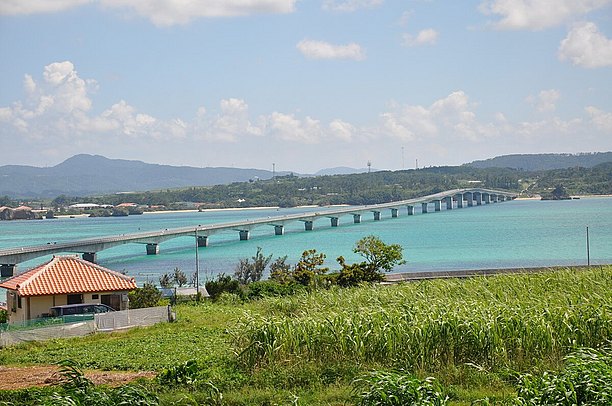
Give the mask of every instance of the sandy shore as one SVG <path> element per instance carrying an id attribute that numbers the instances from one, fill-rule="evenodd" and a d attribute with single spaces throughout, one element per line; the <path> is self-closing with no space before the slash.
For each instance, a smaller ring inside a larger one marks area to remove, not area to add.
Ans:
<path id="1" fill-rule="evenodd" d="M 178 213 L 204 212 L 234 211 L 251 210 L 268 210 L 280 208 L 276 206 L 263 206 L 261 207 L 234 208 L 205 209 L 194 209 L 172 210 L 148 211 L 143 212 L 143 214 L 157 214 Z"/>

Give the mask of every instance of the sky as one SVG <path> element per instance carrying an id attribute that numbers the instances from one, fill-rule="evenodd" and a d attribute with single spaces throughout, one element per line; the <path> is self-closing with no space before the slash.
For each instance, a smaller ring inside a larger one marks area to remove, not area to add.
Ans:
<path id="1" fill-rule="evenodd" d="M 454 165 L 511 153 L 574 153 L 612 150 L 612 0 L 136 0 L 0 0 L 0 165 L 53 166 L 74 155 L 83 153 L 152 163 L 201 167 L 218 166 L 313 173 L 320 169 L 341 166 L 398 170 L 429 166 Z"/>

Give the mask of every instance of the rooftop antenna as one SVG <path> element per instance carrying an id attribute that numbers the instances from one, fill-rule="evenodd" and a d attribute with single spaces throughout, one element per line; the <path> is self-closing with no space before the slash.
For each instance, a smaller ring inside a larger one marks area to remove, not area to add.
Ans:
<path id="1" fill-rule="evenodd" d="M 372 172 L 371 171 L 371 162 L 369 159 L 367 162 L 368 169 L 368 173 Z"/>

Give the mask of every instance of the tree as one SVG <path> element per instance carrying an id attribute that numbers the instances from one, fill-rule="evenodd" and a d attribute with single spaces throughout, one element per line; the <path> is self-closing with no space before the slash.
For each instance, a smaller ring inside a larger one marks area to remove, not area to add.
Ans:
<path id="1" fill-rule="evenodd" d="M 130 308 L 134 309 L 139 308 L 153 307 L 156 306 L 161 298 L 161 293 L 155 286 L 155 285 L 147 281 L 142 288 L 138 288 L 133 291 L 129 293 L 129 300 Z"/>
<path id="2" fill-rule="evenodd" d="M 187 284 L 188 280 L 186 274 L 181 270 L 177 267 L 173 270 L 173 277 L 174 283 L 178 285 L 180 287 Z"/>
<path id="3" fill-rule="evenodd" d="M 321 266 L 324 262 L 326 255 L 323 253 L 319 253 L 314 249 L 304 251 L 301 258 L 295 266 L 292 273 L 292 276 L 295 281 L 303 285 L 307 286 L 315 284 L 316 286 L 319 276 L 324 274 L 330 269 Z"/>
<path id="4" fill-rule="evenodd" d="M 358 240 L 353 250 L 353 251 L 365 258 L 367 264 L 376 272 L 388 272 L 392 270 L 395 265 L 405 264 L 405 262 L 402 258 L 402 252 L 403 248 L 398 244 L 386 244 L 378 237 L 371 235 Z"/>
<path id="5" fill-rule="evenodd" d="M 261 278 L 266 268 L 271 259 L 272 255 L 265 257 L 262 253 L 261 247 L 257 247 L 256 255 L 251 258 L 252 262 L 248 259 L 241 259 L 235 270 L 234 275 L 237 280 L 242 284 L 247 284 L 261 280 Z"/>
<path id="6" fill-rule="evenodd" d="M 282 257 L 278 257 L 270 266 L 270 279 L 282 284 L 288 284 L 294 281 L 291 274 L 291 265 L 286 263 L 287 256 Z"/>
<path id="7" fill-rule="evenodd" d="M 161 276 L 160 275 L 159 282 L 161 287 L 166 289 L 168 288 L 172 288 L 173 286 L 173 277 L 168 273 L 166 273 Z"/>

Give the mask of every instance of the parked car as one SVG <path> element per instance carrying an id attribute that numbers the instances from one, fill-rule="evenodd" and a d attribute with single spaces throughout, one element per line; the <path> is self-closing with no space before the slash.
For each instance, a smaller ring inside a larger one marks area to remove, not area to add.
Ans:
<path id="1" fill-rule="evenodd" d="M 111 312 L 115 311 L 114 309 L 106 305 L 102 304 L 74 304 L 72 305 L 67 305 L 51 307 L 49 313 L 50 317 L 61 317 L 65 316 L 86 315 Z"/>

